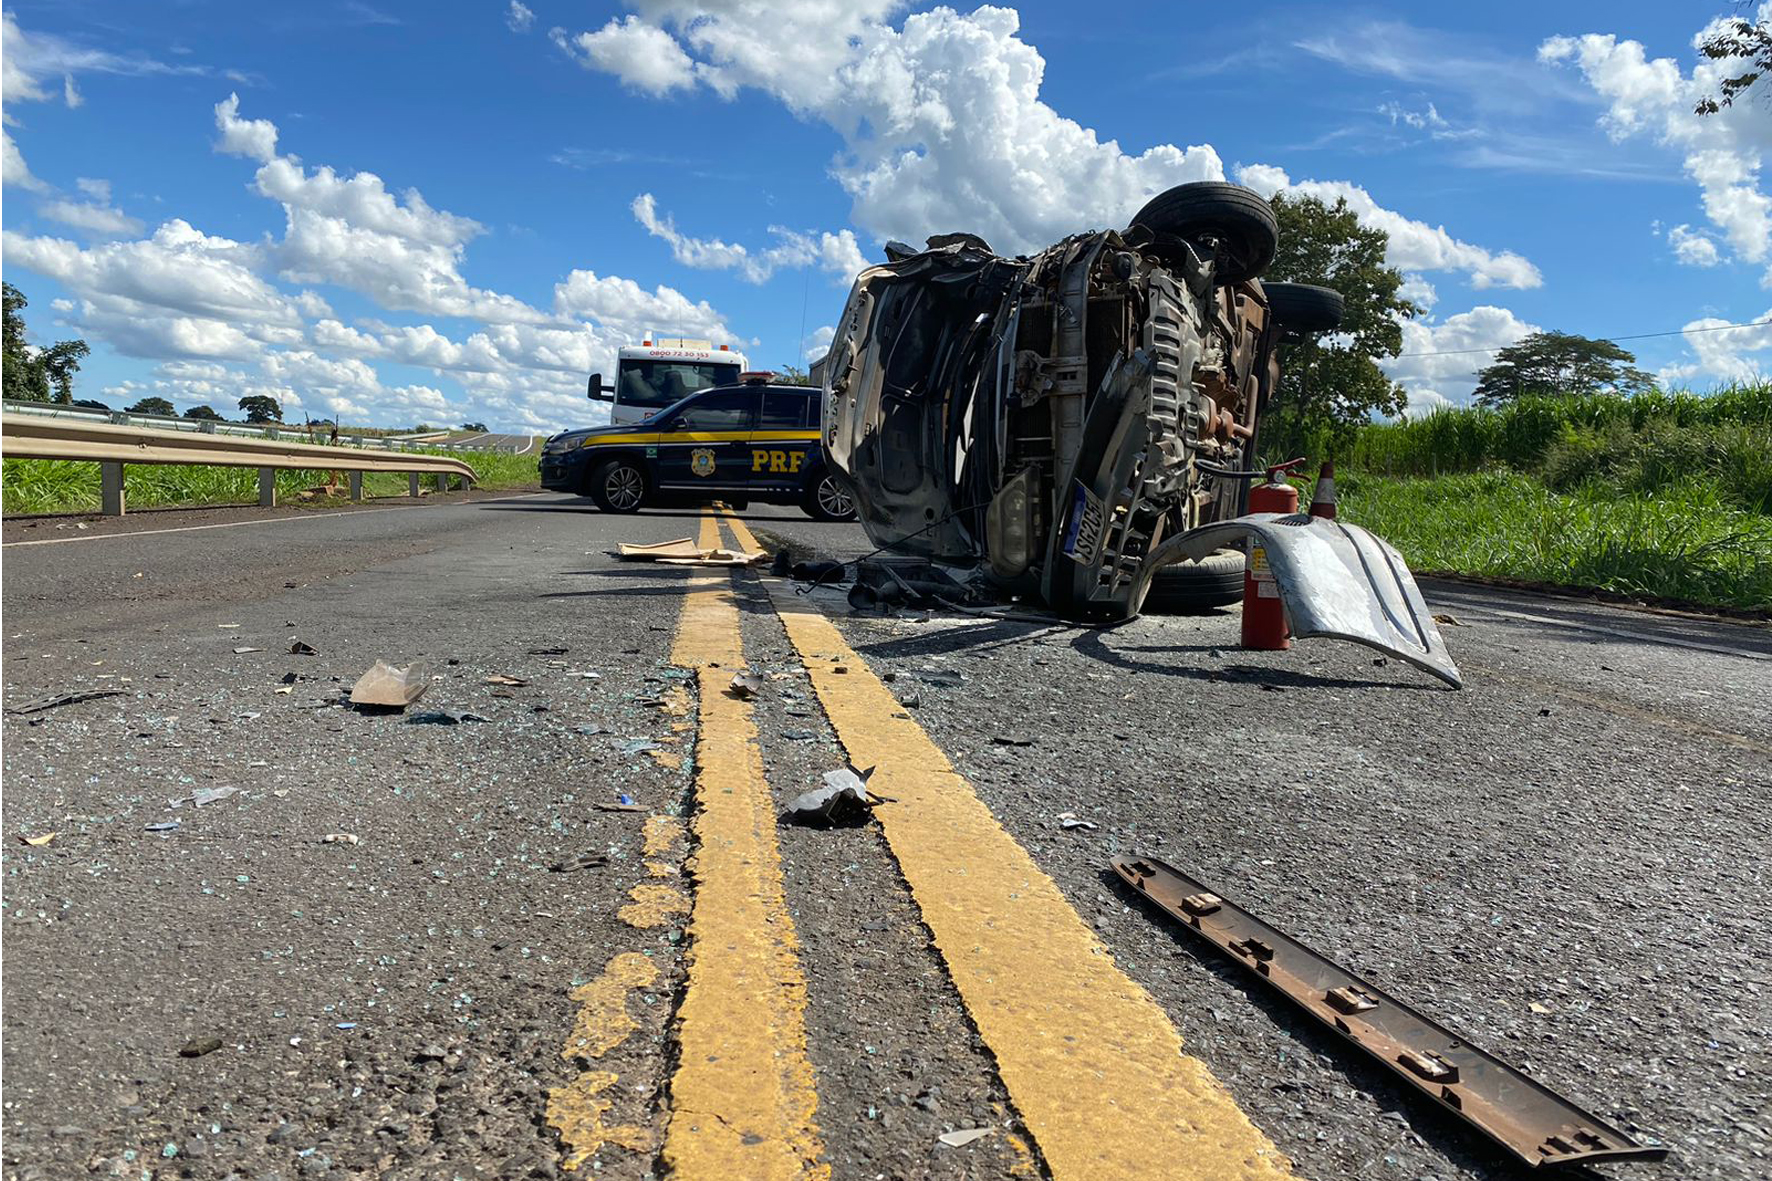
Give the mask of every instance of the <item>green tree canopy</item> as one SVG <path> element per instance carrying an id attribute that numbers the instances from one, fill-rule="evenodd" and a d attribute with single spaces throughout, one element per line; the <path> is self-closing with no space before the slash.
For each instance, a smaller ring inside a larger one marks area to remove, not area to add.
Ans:
<path id="1" fill-rule="evenodd" d="M 184 418 L 213 421 L 224 421 L 223 416 L 208 405 L 199 405 L 187 409 L 184 413 Z"/>
<path id="2" fill-rule="evenodd" d="M 1558 332 L 1538 332 L 1498 351 L 1494 362 L 1480 372 L 1475 394 L 1482 404 L 1495 406 L 1526 395 L 1574 396 L 1602 392 L 1629 394 L 1654 389 L 1654 377 L 1634 366 L 1634 355 L 1613 342 Z"/>
<path id="3" fill-rule="evenodd" d="M 489 433 L 489 429 L 485 423 L 467 422 L 462 424 L 461 429 L 464 431 L 475 431 L 483 433 Z"/>
<path id="4" fill-rule="evenodd" d="M 1736 97 L 1749 90 L 1763 77 L 1772 75 L 1772 22 L 1761 20 L 1753 22 L 1737 17 L 1721 21 L 1712 33 L 1697 46 L 1701 54 L 1711 61 L 1742 60 L 1740 72 L 1721 80 L 1718 94 L 1704 96 L 1695 105 L 1695 114 L 1711 115 L 1732 104 Z"/>
<path id="5" fill-rule="evenodd" d="M 783 364 L 772 379 L 773 384 L 800 386 L 810 386 L 812 383 L 806 369 L 792 364 Z"/>
<path id="6" fill-rule="evenodd" d="M 90 354 L 89 346 L 82 340 L 61 341 L 40 350 L 28 344 L 22 312 L 29 302 L 20 290 L 8 282 L 4 284 L 4 353 L 0 360 L 0 378 L 3 382 L 5 399 L 67 403 L 73 402 L 73 380 L 83 358 Z"/>
<path id="7" fill-rule="evenodd" d="M 176 411 L 172 403 L 164 398 L 156 396 L 149 396 L 141 399 L 125 409 L 128 413 L 151 414 L 170 416 L 174 415 Z"/>
<path id="8" fill-rule="evenodd" d="M 283 420 L 280 404 L 274 399 L 266 395 L 249 395 L 238 400 L 238 408 L 246 413 L 246 422 L 255 424 L 279 423 Z"/>
<path id="9" fill-rule="evenodd" d="M 1324 337 L 1310 337 L 1288 344 L 1281 360 L 1281 380 L 1263 427 L 1263 451 L 1299 447 L 1303 441 L 1330 428 L 1361 422 L 1375 412 L 1391 416 L 1402 411 L 1406 393 L 1379 368 L 1378 359 L 1398 355 L 1402 342 L 1401 320 L 1419 314 L 1419 308 L 1399 295 L 1404 278 L 1398 269 L 1386 265 L 1387 233 L 1361 225 L 1342 198 L 1331 206 L 1314 197 L 1289 197 L 1278 193 L 1271 201 L 1281 229 L 1276 259 L 1262 278 L 1266 280 L 1305 283 L 1332 288 L 1344 296 L 1345 309 L 1340 330 Z"/>

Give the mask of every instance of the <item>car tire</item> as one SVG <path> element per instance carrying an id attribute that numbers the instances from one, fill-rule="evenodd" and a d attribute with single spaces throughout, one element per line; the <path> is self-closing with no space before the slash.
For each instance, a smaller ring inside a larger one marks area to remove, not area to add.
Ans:
<path id="1" fill-rule="evenodd" d="M 1328 287 L 1299 283 L 1274 282 L 1262 284 L 1273 318 L 1283 330 L 1296 333 L 1316 333 L 1332 331 L 1341 325 L 1345 309 L 1345 300 L 1340 292 Z"/>
<path id="2" fill-rule="evenodd" d="M 634 459 L 617 456 L 602 463 L 595 469 L 590 482 L 589 494 L 603 512 L 627 514 L 636 512 L 643 506 L 650 490 L 645 471 Z"/>
<path id="3" fill-rule="evenodd" d="M 1153 198 L 1131 219 L 1131 226 L 1142 226 L 1156 236 L 1170 236 L 1192 241 L 1208 237 L 1214 239 L 1215 277 L 1219 284 L 1235 284 L 1259 277 L 1274 260 L 1279 240 L 1278 222 L 1270 203 L 1250 188 L 1226 182 L 1194 182 L 1173 187 Z"/>
<path id="4" fill-rule="evenodd" d="M 1245 557 L 1241 550 L 1221 549 L 1198 561 L 1183 561 L 1157 571 L 1153 578 L 1143 606 L 1145 614 L 1193 614 L 1232 604 L 1241 600 L 1243 593 Z"/>
<path id="5" fill-rule="evenodd" d="M 820 474 L 808 484 L 801 507 L 810 516 L 816 520 L 830 522 L 853 521 L 857 516 L 853 495 L 827 471 Z"/>

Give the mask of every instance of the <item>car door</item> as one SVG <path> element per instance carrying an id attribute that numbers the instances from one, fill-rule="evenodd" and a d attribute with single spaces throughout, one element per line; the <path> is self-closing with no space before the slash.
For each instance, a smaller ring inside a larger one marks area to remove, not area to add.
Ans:
<path id="1" fill-rule="evenodd" d="M 750 486 L 749 441 L 759 404 L 759 390 L 747 387 L 710 390 L 683 405 L 661 424 L 657 439 L 656 473 L 660 488 L 705 490 L 726 495 L 743 494 Z"/>
<path id="2" fill-rule="evenodd" d="M 751 484 L 754 492 L 770 494 L 775 499 L 797 500 L 819 444 L 818 406 L 815 391 L 807 387 L 764 387 L 756 428 L 751 435 L 749 451 Z"/>

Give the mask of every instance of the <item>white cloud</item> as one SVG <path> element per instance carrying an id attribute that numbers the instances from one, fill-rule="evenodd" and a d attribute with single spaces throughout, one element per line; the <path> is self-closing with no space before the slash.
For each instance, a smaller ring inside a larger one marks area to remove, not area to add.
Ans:
<path id="1" fill-rule="evenodd" d="M 631 15 L 623 19 L 612 19 L 597 32 L 585 32 L 571 38 L 561 29 L 552 30 L 550 36 L 560 48 L 589 68 L 596 68 L 615 75 L 626 85 L 656 97 L 695 85 L 697 73 L 695 64 L 670 34 Z"/>
<path id="2" fill-rule="evenodd" d="M 1477 371 L 1493 362 L 1496 351 L 1539 329 L 1508 310 L 1488 304 L 1437 321 L 1423 318 L 1402 321 L 1402 356 L 1380 361 L 1380 368 L 1407 391 L 1411 413 L 1443 404 L 1467 404 L 1475 387 Z"/>
<path id="3" fill-rule="evenodd" d="M 1413 419 L 1427 416 L 1438 410 L 1454 406 L 1450 399 L 1432 389 L 1417 389 L 1408 391 L 1405 405 L 1401 417 L 1408 419 Z"/>
<path id="4" fill-rule="evenodd" d="M 66 74 L 63 78 L 63 95 L 66 106 L 71 109 L 77 109 L 84 105 L 84 98 L 80 93 L 71 74 Z"/>
<path id="5" fill-rule="evenodd" d="M 1699 186 L 1703 211 L 1741 260 L 1757 264 L 1772 260 L 1772 198 L 1762 189 L 1759 172 L 1766 152 L 1772 149 L 1772 121 L 1750 95 L 1713 115 L 1699 116 L 1693 110 L 1699 100 L 1717 95 L 1722 80 L 1741 72 L 1744 64 L 1739 59 L 1698 60 L 1688 75 L 1673 58 L 1650 59 L 1642 43 L 1608 34 L 1592 33 L 1577 37 L 1556 36 L 1541 43 L 1539 60 L 1549 63 L 1573 62 L 1593 91 L 1609 104 L 1600 124 L 1615 142 L 1642 135 L 1682 154 L 1686 175 Z M 1714 20 L 1694 37 L 1695 45 L 1709 36 L 1719 25 Z M 1759 6 L 1757 20 L 1772 21 L 1772 2 Z"/>
<path id="6" fill-rule="evenodd" d="M 32 173 L 9 133 L 0 129 L 0 182 L 7 186 L 22 188 L 33 191 L 46 191 L 48 186 Z"/>
<path id="7" fill-rule="evenodd" d="M 109 204 L 111 198 L 112 186 L 108 180 L 95 178 L 79 177 L 76 181 L 76 187 L 86 196 L 96 201 Z"/>
<path id="8" fill-rule="evenodd" d="M 237 93 L 230 93 L 229 97 L 214 108 L 217 127 L 221 135 L 215 146 L 222 153 L 241 156 L 267 163 L 276 158 L 277 127 L 268 120 L 243 120 L 238 117 L 239 101 Z"/>
<path id="9" fill-rule="evenodd" d="M 114 207 L 100 203 L 83 203 L 59 199 L 43 203 L 38 210 L 45 217 L 97 235 L 113 237 L 139 234 L 144 223 Z"/>
<path id="10" fill-rule="evenodd" d="M 1677 261 L 1685 265 L 1704 267 L 1714 267 L 1722 261 L 1722 255 L 1714 240 L 1702 233 L 1693 231 L 1689 225 L 1681 224 L 1668 230 L 1667 239 Z"/>
<path id="11" fill-rule="evenodd" d="M 1400 297 L 1411 302 L 1424 311 L 1430 311 L 1438 301 L 1437 291 L 1434 286 L 1419 274 L 1409 273 L 1404 275 L 1404 280 L 1398 292 Z"/>
<path id="12" fill-rule="evenodd" d="M 1723 383 L 1764 381 L 1772 372 L 1772 309 L 1768 309 L 1748 327 L 1729 328 L 1730 321 L 1712 317 L 1696 319 L 1683 326 L 1683 339 L 1692 355 L 1691 359 L 1666 366 L 1656 376 L 1665 384 L 1691 383 L 1695 378 Z"/>
<path id="13" fill-rule="evenodd" d="M 1380 206 L 1365 188 L 1343 181 L 1292 181 L 1282 169 L 1264 164 L 1241 168 L 1238 180 L 1269 197 L 1277 192 L 1315 197 L 1331 205 L 1342 199 L 1363 225 L 1385 231 L 1389 237 L 1387 262 L 1406 271 L 1456 271 L 1468 274 L 1473 288 L 1534 288 L 1542 285 L 1542 275 L 1532 263 L 1513 251 L 1492 252 L 1454 238 L 1443 226 L 1431 226 Z"/>
<path id="14" fill-rule="evenodd" d="M 510 0 L 506 16 L 507 27 L 513 32 L 520 33 L 528 31 L 533 26 L 534 16 L 533 11 L 519 0 Z"/>
<path id="15" fill-rule="evenodd" d="M 743 245 L 687 236 L 678 231 L 672 218 L 658 213 L 654 197 L 648 192 L 636 197 L 630 207 L 637 221 L 653 235 L 668 243 L 677 262 L 700 269 L 734 269 L 746 282 L 764 283 L 779 269 L 816 265 L 848 281 L 867 265 L 852 230 L 814 234 L 772 225 L 769 232 L 777 238 L 776 245 L 754 253 Z"/>
<path id="16" fill-rule="evenodd" d="M 897 28 L 887 22 L 904 6 L 897 0 L 796 0 L 764 6 L 748 0 L 629 0 L 633 13 L 594 32 L 556 40 L 588 68 L 604 70 L 647 92 L 662 95 L 704 84 L 725 96 L 747 86 L 772 95 L 802 118 L 822 120 L 843 136 L 844 149 L 831 164 L 831 174 L 851 197 L 853 222 L 869 235 L 919 242 L 932 233 L 974 231 L 1005 252 L 1027 252 L 1086 228 L 1123 225 L 1150 196 L 1182 182 L 1223 178 L 1222 160 L 1210 145 L 1156 144 L 1134 152 L 1061 115 L 1041 97 L 1045 60 L 1019 36 L 1019 14 L 989 4 L 963 15 L 946 6 L 906 15 Z M 1515 254 L 1482 250 L 1373 204 L 1361 189 L 1342 184 L 1369 223 L 1382 222 L 1405 238 L 1398 255 L 1416 270 L 1467 270 L 1477 286 L 1532 286 L 1540 281 L 1535 267 Z M 680 261 L 740 270 L 760 256 L 726 241 L 663 234 Z M 784 241 L 771 249 L 805 249 L 805 244 Z"/>

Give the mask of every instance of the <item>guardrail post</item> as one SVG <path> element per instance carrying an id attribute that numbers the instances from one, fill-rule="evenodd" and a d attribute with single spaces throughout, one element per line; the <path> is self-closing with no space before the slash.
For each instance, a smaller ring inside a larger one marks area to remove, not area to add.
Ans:
<path id="1" fill-rule="evenodd" d="M 349 494 L 352 501 L 361 501 L 363 497 L 363 473 L 359 471 L 352 471 L 348 473 Z"/>
<path id="2" fill-rule="evenodd" d="M 420 483 L 420 475 L 417 471 L 408 473 L 409 479 L 409 496 L 415 499 L 419 498 L 421 494 Z"/>
<path id="3" fill-rule="evenodd" d="M 276 469 L 262 466 L 258 469 L 259 503 L 260 507 L 274 507 L 276 503 Z"/>
<path id="4" fill-rule="evenodd" d="M 450 477 L 448 473 L 440 472 L 436 474 L 436 488 L 437 492 L 441 493 L 449 491 L 450 481 Z"/>
<path id="5" fill-rule="evenodd" d="M 126 509 L 124 483 L 124 465 L 120 462 L 101 462 L 101 509 L 106 516 L 124 516 Z"/>

